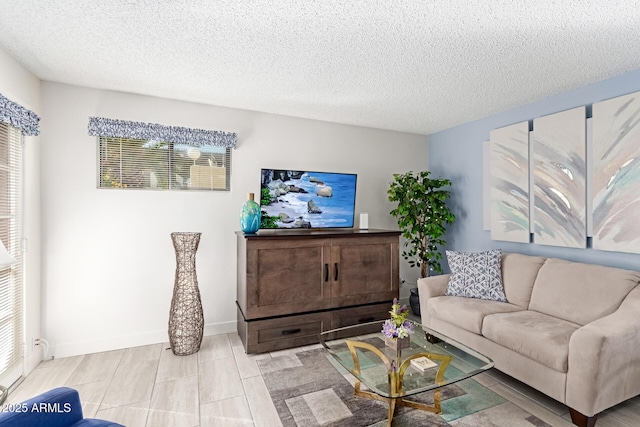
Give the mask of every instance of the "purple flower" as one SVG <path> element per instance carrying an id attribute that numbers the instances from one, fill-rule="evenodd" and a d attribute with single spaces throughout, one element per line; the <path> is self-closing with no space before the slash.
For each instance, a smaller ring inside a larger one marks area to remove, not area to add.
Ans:
<path id="1" fill-rule="evenodd" d="M 414 324 L 408 321 L 406 321 L 402 324 L 402 328 L 403 327 L 409 331 L 409 333 L 412 333 L 414 328 Z"/>
<path id="2" fill-rule="evenodd" d="M 384 324 L 383 325 L 382 333 L 386 336 L 390 338 L 394 338 L 397 337 L 397 328 L 395 324 L 389 320 L 386 320 Z"/>
<path id="3" fill-rule="evenodd" d="M 392 318 L 387 320 L 383 323 L 382 333 L 389 338 L 404 338 L 413 333 L 414 326 L 411 322 L 407 321 L 408 309 L 406 305 L 400 306 L 397 298 L 394 298 L 392 308 L 389 312 Z"/>

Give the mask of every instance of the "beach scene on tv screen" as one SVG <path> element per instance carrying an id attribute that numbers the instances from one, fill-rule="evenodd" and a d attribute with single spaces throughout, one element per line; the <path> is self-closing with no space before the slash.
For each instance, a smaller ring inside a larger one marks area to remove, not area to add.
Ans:
<path id="1" fill-rule="evenodd" d="M 260 228 L 338 228 L 353 227 L 357 175 L 353 174 L 262 169 L 262 175 L 260 201 L 262 216 Z"/>

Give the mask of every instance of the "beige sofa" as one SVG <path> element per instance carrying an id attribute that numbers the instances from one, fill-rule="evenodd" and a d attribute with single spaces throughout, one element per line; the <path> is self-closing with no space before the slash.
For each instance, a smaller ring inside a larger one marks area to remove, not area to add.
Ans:
<path id="1" fill-rule="evenodd" d="M 422 321 L 425 326 L 440 332 L 492 358 L 496 368 L 569 406 L 574 425 L 594 426 L 598 413 L 640 393 L 640 273 L 631 271 L 563 260 L 514 254 L 503 254 L 501 264 L 503 284 L 508 303 L 452 296 L 445 296 L 449 275 L 429 277 L 418 281 Z"/>

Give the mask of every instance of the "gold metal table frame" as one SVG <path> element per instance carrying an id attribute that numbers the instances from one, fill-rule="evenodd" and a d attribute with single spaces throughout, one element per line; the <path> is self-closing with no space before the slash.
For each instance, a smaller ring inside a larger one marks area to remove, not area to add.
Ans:
<path id="1" fill-rule="evenodd" d="M 440 387 L 434 389 L 434 405 L 432 406 L 426 404 L 404 399 L 403 382 L 404 375 L 412 360 L 419 357 L 426 357 L 432 360 L 437 360 L 441 361 L 436 374 L 435 379 L 435 384 L 442 384 L 443 380 L 444 374 L 452 358 L 450 355 L 442 355 L 434 353 L 419 353 L 408 356 L 405 360 L 400 363 L 401 359 L 401 348 L 397 348 L 395 362 L 390 361 L 384 353 L 371 344 L 347 339 L 345 342 L 348 347 L 354 362 L 354 368 L 352 372 L 355 378 L 354 391 L 355 395 L 377 400 L 387 401 L 389 405 L 388 416 L 388 426 L 391 426 L 392 420 L 395 413 L 396 406 L 405 406 L 440 414 L 441 410 Z M 389 380 L 389 397 L 385 397 L 375 393 L 361 390 L 361 382 L 359 378 L 361 375 L 359 358 L 356 349 L 361 348 L 371 351 L 379 357 L 387 367 Z"/>

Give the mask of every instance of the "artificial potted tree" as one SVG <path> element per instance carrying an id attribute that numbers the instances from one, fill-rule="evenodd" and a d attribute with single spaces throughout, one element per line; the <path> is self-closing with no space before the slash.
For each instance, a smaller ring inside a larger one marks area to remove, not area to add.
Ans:
<path id="1" fill-rule="evenodd" d="M 440 261 L 443 255 L 438 249 L 446 244 L 443 238 L 447 225 L 453 223 L 455 216 L 445 202 L 450 196 L 450 192 L 443 188 L 451 186 L 451 182 L 447 179 L 436 179 L 430 178 L 430 171 L 423 171 L 415 174 L 411 171 L 403 174 L 395 174 L 387 192 L 389 201 L 398 203 L 397 207 L 389 213 L 396 218 L 405 240 L 402 256 L 406 259 L 411 267 L 418 266 L 421 270 L 421 277 L 427 277 L 430 268 L 437 272 L 442 272 Z M 410 300 L 412 310 L 416 315 L 420 315 L 417 288 L 413 288 L 411 292 L 412 296 Z"/>
<path id="2" fill-rule="evenodd" d="M 389 213 L 396 218 L 405 240 L 405 249 L 402 253 L 403 258 L 407 260 L 411 267 L 418 266 L 421 270 L 421 277 L 427 277 L 430 268 L 437 272 L 443 272 L 440 263 L 443 255 L 438 249 L 446 244 L 443 238 L 447 225 L 453 223 L 455 216 L 447 206 L 446 202 L 450 196 L 450 191 L 444 188 L 452 185 L 448 179 L 431 179 L 429 170 L 415 173 L 411 171 L 403 174 L 395 174 L 387 192 L 389 201 L 398 203 L 397 207 Z M 417 289 L 412 289 L 412 293 L 417 294 Z M 412 303 L 412 310 L 417 314 L 415 310 Z"/>
<path id="3" fill-rule="evenodd" d="M 450 196 L 450 191 L 443 188 L 450 186 L 451 182 L 447 179 L 436 179 L 430 178 L 430 171 L 423 171 L 415 174 L 411 171 L 403 174 L 393 174 L 394 178 L 387 193 L 389 201 L 398 203 L 397 207 L 390 212 L 392 216 L 396 217 L 403 236 L 406 240 L 405 245 L 408 249 L 403 251 L 402 255 L 409 263 L 411 267 L 417 266 L 421 268 L 421 277 L 427 277 L 430 268 L 437 272 L 443 272 L 440 263 L 442 255 L 437 249 L 447 244 L 443 238 L 447 225 L 453 223 L 455 216 L 447 206 L 446 202 Z"/>

